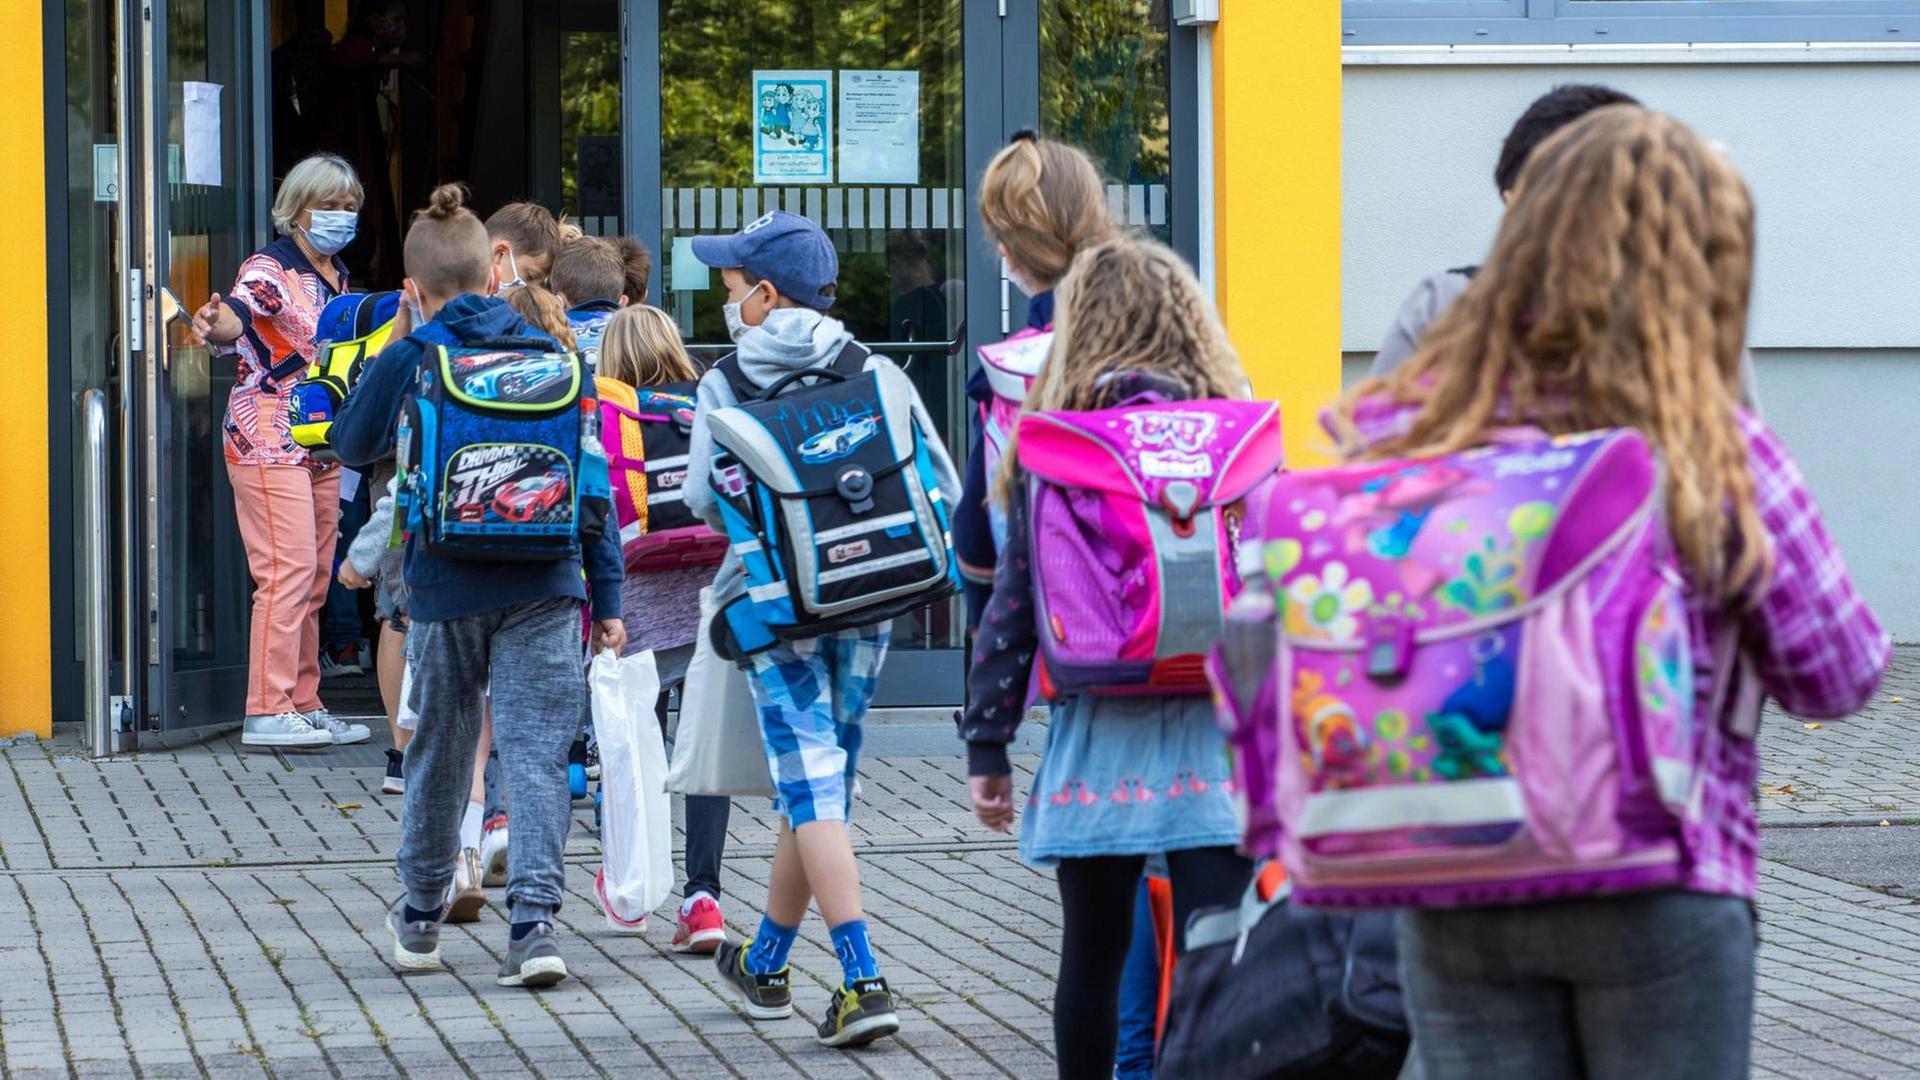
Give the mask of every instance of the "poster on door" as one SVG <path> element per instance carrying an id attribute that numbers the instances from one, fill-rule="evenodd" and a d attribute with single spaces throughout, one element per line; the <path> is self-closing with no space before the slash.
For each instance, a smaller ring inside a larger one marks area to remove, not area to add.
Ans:
<path id="1" fill-rule="evenodd" d="M 840 182 L 915 185 L 919 183 L 919 72 L 915 70 L 843 70 L 839 72 L 839 125 Z"/>
<path id="2" fill-rule="evenodd" d="M 833 182 L 833 130 L 832 73 L 828 70 L 757 70 L 752 73 L 753 104 L 755 128 L 753 163 L 755 184 L 827 184 Z"/>

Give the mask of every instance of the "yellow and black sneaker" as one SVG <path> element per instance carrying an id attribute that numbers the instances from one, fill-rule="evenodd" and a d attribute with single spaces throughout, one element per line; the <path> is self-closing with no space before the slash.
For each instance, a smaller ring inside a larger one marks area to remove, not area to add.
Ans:
<path id="1" fill-rule="evenodd" d="M 900 1026 L 891 993 L 884 978 L 858 980 L 853 986 L 836 988 L 830 1000 L 827 1014 L 818 1028 L 818 1041 L 825 1046 L 842 1048 L 863 1046 L 898 1031 Z"/>
<path id="2" fill-rule="evenodd" d="M 745 959 L 752 943 L 752 938 L 739 943 L 723 942 L 714 954 L 719 973 L 744 994 L 746 1013 L 755 1020 L 775 1020 L 789 1018 L 793 1012 L 790 985 L 790 967 L 785 967 L 771 974 L 753 974 L 744 969 Z"/>

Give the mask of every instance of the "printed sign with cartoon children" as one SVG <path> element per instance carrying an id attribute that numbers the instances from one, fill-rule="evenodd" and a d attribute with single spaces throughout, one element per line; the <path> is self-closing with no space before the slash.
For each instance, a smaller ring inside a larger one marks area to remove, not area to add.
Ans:
<path id="1" fill-rule="evenodd" d="M 754 183 L 832 183 L 831 71 L 755 71 L 752 97 L 756 110 L 754 145 Z"/>

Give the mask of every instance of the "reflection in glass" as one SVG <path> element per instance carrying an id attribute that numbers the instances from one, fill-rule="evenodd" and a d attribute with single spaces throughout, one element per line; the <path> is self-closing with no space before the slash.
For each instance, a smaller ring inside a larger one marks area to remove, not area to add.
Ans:
<path id="1" fill-rule="evenodd" d="M 1168 25 L 1166 0 L 1040 0 L 1040 83 L 1042 130 L 1047 136 L 1076 145 L 1090 153 L 1109 183 L 1109 202 L 1120 222 L 1145 229 L 1162 242 L 1171 242 L 1168 195 L 1170 180 Z"/>

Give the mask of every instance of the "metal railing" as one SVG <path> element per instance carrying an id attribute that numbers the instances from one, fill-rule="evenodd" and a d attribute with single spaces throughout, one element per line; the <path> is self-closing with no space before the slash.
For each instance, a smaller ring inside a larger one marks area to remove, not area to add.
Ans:
<path id="1" fill-rule="evenodd" d="M 83 523 L 82 540 L 85 639 L 84 662 L 84 738 L 92 757 L 105 757 L 120 749 L 118 716 L 110 688 L 111 634 L 113 621 L 110 522 L 110 465 L 106 394 L 100 389 L 87 389 L 82 396 L 85 442 Z"/>

